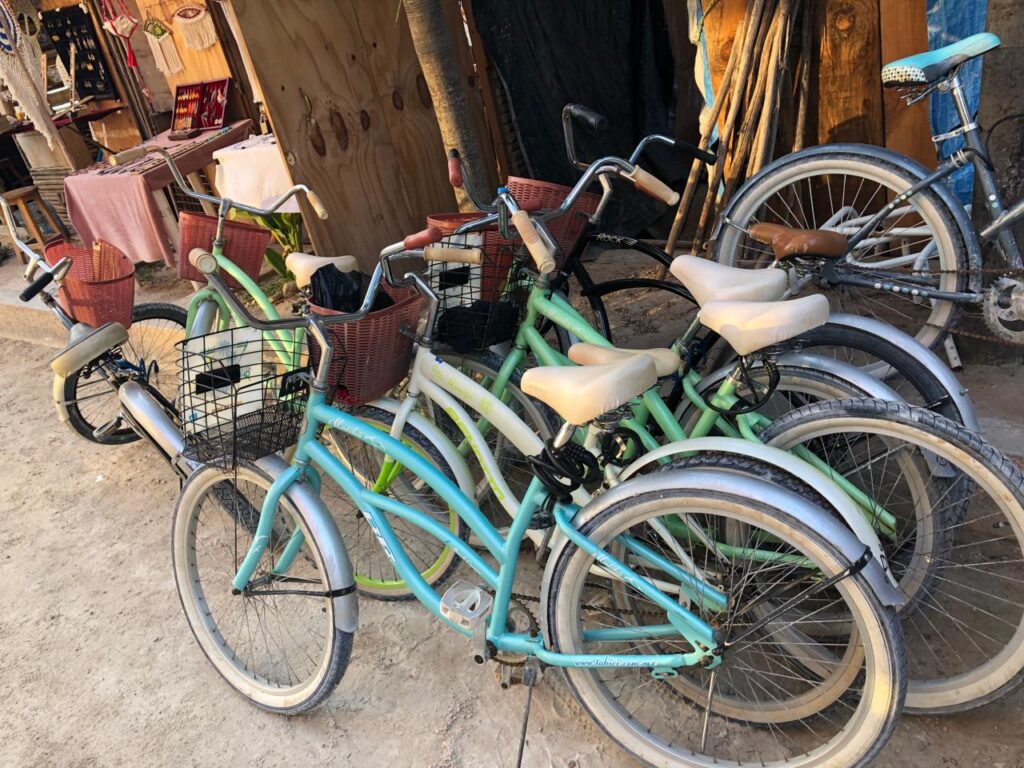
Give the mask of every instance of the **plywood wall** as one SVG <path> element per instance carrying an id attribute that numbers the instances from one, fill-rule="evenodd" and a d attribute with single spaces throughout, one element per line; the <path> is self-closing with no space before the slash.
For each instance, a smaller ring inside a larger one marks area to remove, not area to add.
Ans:
<path id="1" fill-rule="evenodd" d="M 233 0 L 239 27 L 251 55 L 272 124 L 295 181 L 306 183 L 320 195 L 331 216 L 325 223 L 307 216 L 317 252 L 323 255 L 352 253 L 365 269 L 373 268 L 381 248 L 424 226 L 427 213 L 455 210 L 455 198 L 447 181 L 445 155 L 427 88 L 422 78 L 404 16 L 396 16 L 396 3 L 355 0 Z"/>

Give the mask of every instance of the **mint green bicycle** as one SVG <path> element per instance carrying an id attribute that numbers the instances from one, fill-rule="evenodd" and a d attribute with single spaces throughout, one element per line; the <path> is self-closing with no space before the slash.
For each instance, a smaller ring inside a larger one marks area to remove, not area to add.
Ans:
<path id="1" fill-rule="evenodd" d="M 601 464 L 601 477 L 586 487 L 621 482 L 681 457 L 694 464 L 705 460 L 694 451 L 720 451 L 713 434 L 745 438 L 728 444 L 728 458 L 715 464 L 720 471 L 728 463 L 734 473 L 805 478 L 820 472 L 840 486 L 840 498 L 828 501 L 862 540 L 876 546 L 909 602 L 901 615 L 911 651 L 908 708 L 918 712 L 949 712 L 973 708 L 1004 696 L 1024 681 L 1024 479 L 1013 463 L 972 432 L 944 418 L 899 403 L 868 399 L 840 379 L 805 368 L 779 373 L 769 346 L 823 322 L 811 302 L 707 304 L 681 342 L 681 350 L 700 333 L 702 324 L 721 334 L 745 358 L 727 374 L 703 380 L 671 350 L 616 350 L 542 280 L 526 279 L 525 315 L 500 366 L 491 366 L 488 357 L 470 358 L 477 379 L 530 420 L 538 435 L 552 434 L 543 414 L 528 398 L 540 392 L 527 386 L 532 360 L 544 366 L 603 363 L 644 356 L 654 359 L 660 376 L 678 378 L 692 407 L 672 413 L 654 387 L 645 392 L 600 440 L 583 443 Z M 475 416 L 482 433 L 505 452 L 498 471 L 519 478 L 497 504 L 513 515 L 528 481 L 526 456 L 496 430 L 490 432 L 485 413 Z M 545 320 L 583 341 L 569 350 L 569 359 L 549 344 L 539 330 Z M 785 448 L 793 464 L 765 466 L 759 453 L 763 445 Z M 789 412 L 773 421 L 757 411 L 774 392 Z M 373 555 L 350 542 L 357 572 Z M 591 180 L 592 172 L 585 175 L 562 206 L 563 213 Z M 525 216 L 506 193 L 500 201 L 511 216 Z M 751 281 L 748 273 L 729 284 L 733 290 Z M 758 369 L 752 364 L 767 346 L 766 362 Z M 621 161 L 606 157 L 594 167 L 607 167 Z M 545 240 L 541 229 L 531 243 Z M 486 482 L 478 490 L 489 494 Z"/>
<path id="2" fill-rule="evenodd" d="M 536 682 L 542 665 L 561 668 L 582 705 L 603 730 L 635 757 L 649 764 L 687 766 L 758 761 L 764 765 L 866 765 L 889 736 L 902 703 L 904 650 L 889 602 L 897 599 L 877 559 L 845 526 L 801 495 L 761 480 L 706 468 L 669 470 L 623 484 L 582 507 L 566 496 L 563 479 L 540 470 L 525 492 L 508 531 L 503 536 L 443 469 L 400 441 L 400 423 L 388 434 L 327 403 L 330 363 L 345 352 L 334 344 L 330 326 L 363 318 L 385 273 L 408 250 L 402 243 L 384 251 L 361 310 L 353 315 L 263 320 L 250 316 L 217 275 L 218 259 L 197 252 L 194 262 L 246 327 L 185 341 L 184 387 L 203 414 L 192 439 L 230 460 L 198 470 L 184 486 L 176 508 L 172 537 L 175 577 L 184 612 L 203 652 L 230 686 L 260 707 L 285 713 L 302 712 L 322 701 L 345 674 L 356 624 L 355 585 L 345 543 L 316 495 L 322 472 L 348 493 L 399 576 L 433 615 L 470 640 L 475 662 L 525 657 L 528 682 Z M 566 405 L 565 388 L 580 386 L 574 368 L 540 369 L 554 387 L 548 403 L 570 421 L 546 444 L 499 399 L 433 354 L 425 337 L 416 349 L 411 403 L 421 395 L 442 406 L 486 467 L 496 466 L 467 408 L 483 415 L 528 455 L 552 457 L 567 447 L 578 423 L 599 436 L 613 414 L 655 383 L 654 364 L 644 357 L 595 367 L 576 404 Z M 521 544 L 531 529 L 552 529 L 560 539 L 540 586 L 541 627 L 518 629 L 513 617 L 522 610 L 513 592 Z M 424 579 L 391 526 L 404 520 L 454 550 L 475 575 L 440 594 Z M 405 481 L 425 484 L 463 519 L 484 547 L 483 556 L 431 515 L 390 495 L 390 485 Z M 370 486 L 316 438 L 326 426 L 380 453 L 382 470 Z M 270 341 L 277 332 L 303 329 L 316 338 L 322 352 L 316 374 L 283 369 Z M 272 482 L 263 456 L 296 440 L 294 459 Z M 414 253 L 430 260 L 473 259 L 466 249 L 428 248 Z M 406 276 L 437 312 L 437 297 L 416 274 Z M 236 505 L 219 490 L 228 481 L 237 489 Z"/>

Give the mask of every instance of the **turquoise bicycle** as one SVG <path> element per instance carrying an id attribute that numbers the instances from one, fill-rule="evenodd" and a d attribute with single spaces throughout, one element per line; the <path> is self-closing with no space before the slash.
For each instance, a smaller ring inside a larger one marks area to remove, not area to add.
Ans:
<path id="1" fill-rule="evenodd" d="M 333 344 L 331 326 L 364 317 L 393 255 L 409 256 L 401 244 L 384 252 L 359 313 L 262 321 L 249 315 L 217 276 L 217 259 L 200 252 L 193 258 L 212 286 L 251 329 L 237 329 L 185 342 L 184 388 L 199 397 L 206 416 L 219 414 L 216 426 L 199 419 L 194 439 L 229 460 L 197 471 L 184 487 L 175 512 L 173 547 L 175 577 L 187 619 L 204 653 L 229 685 L 261 707 L 287 713 L 302 712 L 326 698 L 346 670 L 356 623 L 356 590 L 344 543 L 325 508 L 312 502 L 323 472 L 349 494 L 402 579 L 436 618 L 471 640 L 473 658 L 480 663 L 517 654 L 537 673 L 541 664 L 563 669 L 576 696 L 602 729 L 638 759 L 660 765 L 737 764 L 757 759 L 765 765 L 863 765 L 876 753 L 891 731 L 901 703 L 903 651 L 898 626 L 878 595 L 893 599 L 879 564 L 849 530 L 801 496 L 754 478 L 694 469 L 663 472 L 622 485 L 581 508 L 567 497 L 557 478 L 533 479 L 504 537 L 447 474 L 404 443 L 329 404 L 329 363 L 345 352 Z M 425 386 L 482 454 L 487 447 L 460 402 L 487 417 L 528 451 L 542 453 L 567 446 L 568 427 L 546 446 L 499 399 L 436 357 L 424 374 Z M 656 381 L 652 362 L 639 358 L 592 369 L 585 410 L 576 405 L 566 415 L 600 430 L 601 417 L 622 407 Z M 541 587 L 541 629 L 521 631 L 510 625 L 517 607 L 513 589 L 522 539 L 535 527 L 556 528 L 563 543 L 549 561 Z M 392 529 L 392 520 L 405 520 L 454 549 L 475 575 L 438 594 L 420 574 Z M 386 493 L 389 482 L 408 473 L 442 497 L 482 542 L 482 555 L 434 518 Z M 384 455 L 385 470 L 370 488 L 316 438 L 326 425 Z M 305 329 L 319 342 L 321 355 L 315 376 L 281 369 L 268 334 Z M 250 462 L 296 439 L 294 459 L 275 481 Z M 467 258 L 466 250 L 426 248 L 427 259 Z M 218 486 L 232 481 L 244 503 L 232 508 Z M 407 277 L 431 300 L 430 288 L 414 275 Z M 262 502 L 258 521 L 246 516 L 258 498 Z M 844 619 L 823 628 L 822 612 Z M 427 366 L 428 355 L 417 351 L 417 365 Z"/>

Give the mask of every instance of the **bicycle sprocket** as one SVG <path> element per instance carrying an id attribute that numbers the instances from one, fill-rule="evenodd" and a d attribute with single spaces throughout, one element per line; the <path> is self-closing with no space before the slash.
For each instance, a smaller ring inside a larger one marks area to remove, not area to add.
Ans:
<path id="1" fill-rule="evenodd" d="M 989 330 L 1001 339 L 1019 344 L 1024 343 L 1024 281 L 1014 277 L 1002 276 L 987 289 L 982 306 L 984 320 Z"/>

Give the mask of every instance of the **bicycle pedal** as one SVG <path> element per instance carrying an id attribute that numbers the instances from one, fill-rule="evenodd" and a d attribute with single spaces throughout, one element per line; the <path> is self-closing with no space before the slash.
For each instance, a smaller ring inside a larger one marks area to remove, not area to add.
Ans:
<path id="1" fill-rule="evenodd" d="M 119 415 L 107 423 L 106 423 L 96 428 L 93 432 L 93 438 L 100 439 L 107 437 L 119 428 L 123 423 L 122 417 Z"/>
<path id="2" fill-rule="evenodd" d="M 477 664 L 484 664 L 491 656 L 486 637 L 486 620 L 490 613 L 493 603 L 493 597 L 482 588 L 460 579 L 447 589 L 442 597 L 440 607 L 442 615 L 453 623 L 471 632 L 473 644 L 473 657 Z"/>
<path id="3" fill-rule="evenodd" d="M 456 623 L 463 628 L 471 630 L 484 621 L 490 613 L 493 603 L 493 597 L 483 589 L 464 580 L 459 580 L 446 590 L 441 601 L 441 612 L 448 619 Z"/>

